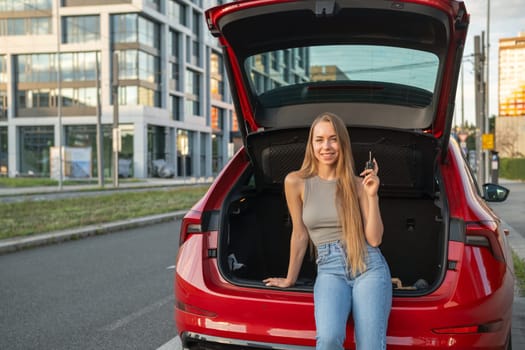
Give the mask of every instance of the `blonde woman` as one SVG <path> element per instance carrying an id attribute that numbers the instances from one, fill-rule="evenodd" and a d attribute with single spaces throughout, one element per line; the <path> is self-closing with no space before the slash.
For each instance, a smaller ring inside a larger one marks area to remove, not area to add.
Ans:
<path id="1" fill-rule="evenodd" d="M 301 169 L 287 175 L 285 179 L 285 194 L 293 225 L 288 272 L 286 278 L 268 278 L 263 281 L 267 286 L 286 288 L 295 285 L 310 238 L 317 250 L 317 276 L 314 287 L 314 302 L 316 326 L 316 350 L 332 350 L 343 349 L 348 316 L 352 313 L 357 349 L 368 350 L 386 349 L 386 332 L 392 297 L 392 288 L 389 268 L 378 247 L 382 241 L 383 227 L 379 206 L 378 190 L 380 181 L 377 175 L 379 168 L 375 158 L 373 169 L 365 169 L 359 177 L 354 175 L 354 163 L 349 136 L 344 122 L 337 116 L 331 113 L 323 113 L 314 120 L 311 126 L 305 156 Z"/>

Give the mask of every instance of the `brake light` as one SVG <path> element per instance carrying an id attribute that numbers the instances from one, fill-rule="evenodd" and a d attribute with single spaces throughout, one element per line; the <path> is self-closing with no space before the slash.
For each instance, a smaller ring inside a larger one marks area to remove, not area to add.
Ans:
<path id="1" fill-rule="evenodd" d="M 499 241 L 499 235 L 497 229 L 497 224 L 493 222 L 479 222 L 477 223 L 471 223 L 467 224 L 466 229 L 466 239 L 465 243 L 470 246 L 483 247 L 489 249 L 494 258 L 500 261 L 505 261 L 503 251 L 501 245 Z"/>

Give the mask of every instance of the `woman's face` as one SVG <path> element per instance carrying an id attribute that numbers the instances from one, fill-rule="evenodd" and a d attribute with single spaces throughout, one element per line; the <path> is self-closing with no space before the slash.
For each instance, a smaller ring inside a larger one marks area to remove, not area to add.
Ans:
<path id="1" fill-rule="evenodd" d="M 338 139 L 334 128 L 331 122 L 325 121 L 321 121 L 314 126 L 313 133 L 313 138 L 312 138 L 314 154 L 320 165 L 334 166 L 338 160 L 340 147 Z"/>

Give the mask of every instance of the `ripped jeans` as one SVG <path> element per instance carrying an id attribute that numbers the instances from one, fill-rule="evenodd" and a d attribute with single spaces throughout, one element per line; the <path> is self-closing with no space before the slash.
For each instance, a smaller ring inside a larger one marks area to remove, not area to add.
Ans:
<path id="1" fill-rule="evenodd" d="M 357 350 L 377 350 L 386 349 L 386 334 L 388 321 L 392 300 L 392 286 L 389 268 L 379 248 L 375 248 L 367 245 L 368 253 L 366 261 L 367 269 L 366 271 L 354 277 L 347 267 L 346 254 L 342 244 L 338 241 L 319 245 L 317 249 L 318 253 L 317 264 L 317 276 L 314 287 L 314 303 L 315 311 L 317 350 L 334 350 L 343 349 L 343 345 L 346 335 L 346 327 L 348 318 L 351 312 L 354 322 L 354 331 Z"/>

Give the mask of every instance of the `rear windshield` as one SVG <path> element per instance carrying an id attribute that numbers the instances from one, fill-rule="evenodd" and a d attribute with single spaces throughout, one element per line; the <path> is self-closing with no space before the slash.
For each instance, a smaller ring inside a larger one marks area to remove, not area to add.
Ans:
<path id="1" fill-rule="evenodd" d="M 398 47 L 366 45 L 329 45 L 294 48 L 267 52 L 249 57 L 246 61 L 246 68 L 249 73 L 253 92 L 263 106 L 272 107 L 301 103 L 338 102 L 359 102 L 380 103 L 424 107 L 428 106 L 432 101 L 433 93 L 436 87 L 436 79 L 439 66 L 439 59 L 434 53 Z"/>

